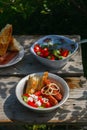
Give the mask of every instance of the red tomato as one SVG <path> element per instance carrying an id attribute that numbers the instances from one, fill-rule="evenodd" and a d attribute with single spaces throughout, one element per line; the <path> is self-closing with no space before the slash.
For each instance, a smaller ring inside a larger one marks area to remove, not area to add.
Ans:
<path id="1" fill-rule="evenodd" d="M 66 49 L 61 51 L 61 56 L 67 57 L 69 53 L 70 52 Z"/>
<path id="2" fill-rule="evenodd" d="M 43 98 L 39 96 L 38 99 L 41 103 L 44 103 L 43 99 L 41 99 Z"/>
<path id="3" fill-rule="evenodd" d="M 37 107 L 35 103 L 30 101 L 28 101 L 27 104 L 33 107 Z"/>
<path id="4" fill-rule="evenodd" d="M 37 44 L 34 46 L 34 50 L 36 53 L 41 51 L 41 48 L 39 44 Z"/>
<path id="5" fill-rule="evenodd" d="M 46 108 L 48 108 L 52 106 L 50 103 L 51 102 L 47 102 L 45 105 Z"/>
<path id="6" fill-rule="evenodd" d="M 37 55 L 43 57 L 44 57 L 43 53 L 42 52 L 42 48 L 40 51 L 36 52 Z"/>
<path id="7" fill-rule="evenodd" d="M 56 59 L 55 56 L 52 55 L 51 58 L 51 60 L 55 60 Z"/>
<path id="8" fill-rule="evenodd" d="M 49 54 L 48 59 L 53 60 L 57 59 L 56 58 L 54 55 L 50 55 Z"/>
<path id="9" fill-rule="evenodd" d="M 35 93 L 36 96 L 41 96 L 41 91 L 38 91 L 36 92 Z"/>
<path id="10" fill-rule="evenodd" d="M 45 51 L 43 52 L 46 52 L 50 50 L 46 47 L 42 49 Z"/>
<path id="11" fill-rule="evenodd" d="M 25 94 L 22 95 L 28 97 L 29 97 L 29 94 L 25 93 Z"/>
<path id="12" fill-rule="evenodd" d="M 46 57 L 49 55 L 49 52 L 44 52 L 43 56 Z"/>
<path id="13" fill-rule="evenodd" d="M 49 55 L 49 51 L 47 47 L 46 47 L 41 50 L 41 51 L 43 55 L 43 57 L 47 57 Z"/>

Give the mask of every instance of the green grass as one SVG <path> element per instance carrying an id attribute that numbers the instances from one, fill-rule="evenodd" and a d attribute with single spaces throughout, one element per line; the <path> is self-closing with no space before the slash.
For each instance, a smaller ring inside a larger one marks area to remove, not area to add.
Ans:
<path id="1" fill-rule="evenodd" d="M 2 125 L 0 126 L 0 130 L 87 130 L 87 126 L 83 126 L 73 125 L 68 125 L 70 126 L 66 125 L 47 125 L 43 124 L 39 125 L 31 125 L 25 124 L 27 125 Z"/>

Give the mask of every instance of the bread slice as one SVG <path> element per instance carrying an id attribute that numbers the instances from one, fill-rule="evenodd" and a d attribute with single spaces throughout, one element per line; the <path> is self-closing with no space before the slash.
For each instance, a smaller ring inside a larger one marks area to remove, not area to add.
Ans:
<path id="1" fill-rule="evenodd" d="M 31 94 L 32 94 L 37 91 L 40 91 L 43 86 L 44 86 L 44 82 L 48 77 L 48 72 L 44 72 L 42 76 L 41 74 L 41 76 L 36 74 L 37 75 L 31 76 L 30 75 L 27 81 L 26 87 L 26 91 L 24 92 Z"/>
<path id="2" fill-rule="evenodd" d="M 40 79 L 37 90 L 41 90 L 42 87 L 44 87 L 44 82 L 47 80 L 48 76 L 48 72 L 44 72 Z"/>
<path id="3" fill-rule="evenodd" d="M 26 89 L 26 93 L 33 94 L 36 90 L 37 89 L 40 78 L 38 75 L 33 75 L 35 76 L 29 76 L 28 80 L 27 81 Z"/>
<path id="4" fill-rule="evenodd" d="M 21 46 L 19 42 L 13 37 L 12 37 L 9 45 L 8 48 L 9 51 L 20 51 Z"/>
<path id="5" fill-rule="evenodd" d="M 12 34 L 12 25 L 8 24 L 1 30 L 0 35 L 0 56 L 2 56 L 6 54 L 8 47 L 9 44 L 11 40 Z"/>

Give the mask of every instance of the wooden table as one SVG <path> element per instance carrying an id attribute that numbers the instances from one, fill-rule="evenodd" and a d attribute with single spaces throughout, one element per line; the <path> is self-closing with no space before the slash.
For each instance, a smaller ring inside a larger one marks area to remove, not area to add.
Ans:
<path id="1" fill-rule="evenodd" d="M 48 124 L 87 124 L 87 81 L 85 77 L 83 75 L 83 69 L 81 57 L 81 51 L 80 47 L 76 53 L 66 65 L 60 70 L 55 70 L 51 68 L 46 67 L 41 64 L 30 54 L 29 47 L 38 39 L 43 36 L 34 36 L 30 35 L 32 36 L 15 36 L 20 43 L 24 46 L 25 52 L 24 58 L 18 63 L 12 66 L 5 68 L 0 68 L 0 123 L 6 124 L 11 123 L 24 123 L 35 124 L 39 124 L 43 123 Z M 70 94 L 69 98 L 64 105 L 63 104 L 60 108 L 53 112 L 44 114 L 36 113 L 31 111 L 20 104 L 16 97 L 15 93 L 15 89 L 17 84 L 21 79 L 23 77 L 27 75 L 28 74 L 35 72 L 39 72 L 42 71 L 47 71 L 58 74 L 58 75 L 62 77 L 66 80 L 70 87 Z M 80 36 L 76 35 L 70 36 L 67 35 L 67 37 L 69 37 L 74 40 L 78 41 L 80 40 Z"/>

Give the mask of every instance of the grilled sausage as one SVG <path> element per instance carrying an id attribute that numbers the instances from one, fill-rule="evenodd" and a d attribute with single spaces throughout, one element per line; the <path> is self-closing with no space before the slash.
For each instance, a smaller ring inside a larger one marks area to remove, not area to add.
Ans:
<path id="1" fill-rule="evenodd" d="M 49 99 L 49 101 L 51 104 L 53 106 L 57 104 L 58 104 L 58 102 L 55 97 L 54 97 L 51 95 L 46 95 L 44 94 L 45 97 Z"/>
<path id="2" fill-rule="evenodd" d="M 61 101 L 63 96 L 62 95 L 59 91 L 54 91 L 54 95 L 53 96 L 59 101 Z"/>

